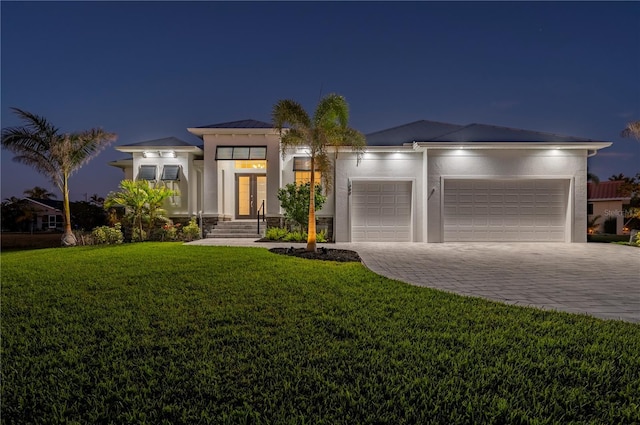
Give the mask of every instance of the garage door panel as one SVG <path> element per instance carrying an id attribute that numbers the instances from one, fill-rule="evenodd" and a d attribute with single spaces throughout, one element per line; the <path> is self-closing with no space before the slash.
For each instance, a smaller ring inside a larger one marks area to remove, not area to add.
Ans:
<path id="1" fill-rule="evenodd" d="M 537 180 L 456 180 L 446 179 L 443 200 L 444 241 L 564 241 L 566 233 L 566 215 L 568 200 L 568 181 L 559 179 Z"/>
<path id="2" fill-rule="evenodd" d="M 353 181 L 352 186 L 351 221 L 351 240 L 355 242 L 364 241 L 411 241 L 411 182 L 406 181 L 400 182 L 363 182 Z M 366 203 L 354 201 L 365 197 Z"/>

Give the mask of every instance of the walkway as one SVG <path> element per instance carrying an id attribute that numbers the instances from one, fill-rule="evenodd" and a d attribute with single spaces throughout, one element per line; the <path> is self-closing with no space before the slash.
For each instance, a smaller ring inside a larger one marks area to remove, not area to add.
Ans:
<path id="1" fill-rule="evenodd" d="M 617 319 L 640 323 L 640 249 L 613 244 L 509 243 L 458 243 L 436 244 L 414 243 L 339 243 L 325 245 L 332 248 L 349 249 L 357 251 L 367 267 L 378 274 L 415 285 L 439 289 L 464 295 L 480 297 L 515 305 L 535 307 L 589 315 L 606 319 Z M 236 246 L 258 246 L 266 248 L 283 245 L 258 243 L 248 240 L 218 239 L 205 239 L 192 244 Z"/>

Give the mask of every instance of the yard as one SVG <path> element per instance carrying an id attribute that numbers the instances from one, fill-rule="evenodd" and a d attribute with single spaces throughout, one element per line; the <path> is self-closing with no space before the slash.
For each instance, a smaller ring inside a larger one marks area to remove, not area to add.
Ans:
<path id="1" fill-rule="evenodd" d="M 264 249 L 188 246 L 177 243 L 146 243 L 117 246 L 6 252 L 2 256 L 2 421 L 8 423 L 137 423 L 145 424 L 246 423 L 324 424 L 505 423 L 640 423 L 640 325 L 505 305 L 411 286 L 375 275 L 358 263 L 318 262 L 273 254 Z"/>

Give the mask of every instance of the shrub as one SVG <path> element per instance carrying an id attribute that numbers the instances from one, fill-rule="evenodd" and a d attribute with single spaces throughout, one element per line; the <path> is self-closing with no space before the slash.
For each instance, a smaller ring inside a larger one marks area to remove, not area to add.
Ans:
<path id="1" fill-rule="evenodd" d="M 324 230 L 322 230 L 316 234 L 316 241 L 320 243 L 324 243 L 328 242 L 327 235 L 327 231 L 323 229 Z"/>
<path id="2" fill-rule="evenodd" d="M 287 234 L 283 239 L 284 241 L 291 242 L 299 242 L 306 241 L 308 236 L 306 232 L 296 231 L 292 231 L 294 232 L 288 232 Z"/>
<path id="3" fill-rule="evenodd" d="M 97 227 L 93 229 L 91 236 L 93 237 L 93 244 L 118 244 L 122 243 L 124 239 L 120 224 L 118 222 L 114 227 L 104 226 Z"/>
<path id="4" fill-rule="evenodd" d="M 170 221 L 165 224 L 156 232 L 156 239 L 163 241 L 174 241 L 178 239 L 179 235 L 179 231 L 180 225 L 179 223 L 174 225 L 172 221 Z"/>
<path id="5" fill-rule="evenodd" d="M 200 238 L 200 229 L 196 221 L 195 217 L 192 217 L 187 225 L 182 228 L 182 235 L 185 241 L 190 241 L 195 240 Z"/>
<path id="6" fill-rule="evenodd" d="M 635 241 L 632 244 L 636 246 L 640 247 L 640 233 L 639 231 L 636 235 Z"/>
<path id="7" fill-rule="evenodd" d="M 270 240 L 278 241 L 297 242 L 306 242 L 308 236 L 306 232 L 294 231 L 291 232 L 286 229 L 273 227 L 268 229 L 265 234 L 265 239 Z M 327 230 L 323 230 L 318 232 L 316 236 L 316 241 L 320 243 L 324 243 L 328 241 L 327 238 Z"/>
<path id="8" fill-rule="evenodd" d="M 132 228 L 132 242 L 141 242 L 147 239 L 147 232 L 143 230 L 141 230 L 137 227 Z"/>
<path id="9" fill-rule="evenodd" d="M 308 224 L 310 197 L 310 183 L 299 185 L 293 183 L 285 185 L 287 186 L 278 190 L 278 199 L 284 211 L 285 218 L 288 223 L 297 225 L 301 229 L 306 229 Z M 321 185 L 316 185 L 315 189 L 314 200 L 315 210 L 319 212 L 326 200 L 326 196 L 323 196 Z"/>
<path id="10" fill-rule="evenodd" d="M 269 240 L 276 240 L 274 241 L 282 240 L 286 237 L 289 232 L 285 229 L 276 227 L 272 227 L 267 229 L 265 234 L 265 238 Z"/>

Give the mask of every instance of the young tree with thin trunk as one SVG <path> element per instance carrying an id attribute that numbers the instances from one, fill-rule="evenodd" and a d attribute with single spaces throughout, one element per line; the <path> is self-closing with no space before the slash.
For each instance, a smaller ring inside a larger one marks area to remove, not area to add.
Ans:
<path id="1" fill-rule="evenodd" d="M 272 112 L 272 119 L 274 126 L 280 133 L 282 156 L 290 149 L 296 147 L 307 147 L 309 151 L 311 176 L 310 187 L 315 187 L 315 171 L 320 171 L 325 193 L 332 189 L 332 162 L 329 157 L 329 152 L 333 151 L 336 156 L 338 147 L 351 146 L 356 153 L 359 160 L 364 150 L 365 142 L 364 135 L 348 126 L 349 110 L 348 105 L 344 97 L 336 94 L 329 94 L 320 100 L 313 116 L 310 116 L 298 102 L 288 99 L 278 101 L 274 106 Z M 307 251 L 316 251 L 316 227 L 314 190 L 310 190 Z"/>
<path id="2" fill-rule="evenodd" d="M 31 166 L 49 178 L 61 191 L 63 198 L 63 208 L 65 227 L 62 239 L 62 246 L 74 246 L 77 242 L 71 227 L 69 199 L 69 179 L 71 175 L 96 156 L 107 146 L 116 140 L 116 135 L 97 128 L 75 133 L 61 133 L 59 129 L 44 118 L 26 111 L 16 108 L 11 108 L 25 123 L 24 125 L 2 129 L 2 147 L 14 153 L 14 161 Z"/>

